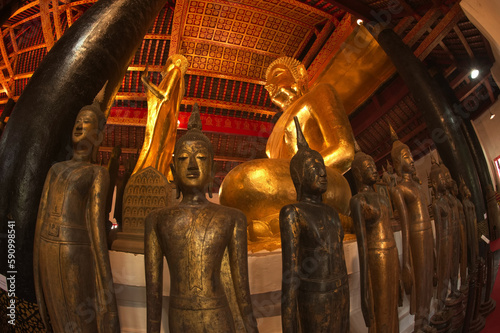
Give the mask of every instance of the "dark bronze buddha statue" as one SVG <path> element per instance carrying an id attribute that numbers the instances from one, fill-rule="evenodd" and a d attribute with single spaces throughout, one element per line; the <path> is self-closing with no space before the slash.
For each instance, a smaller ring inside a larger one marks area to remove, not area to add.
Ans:
<path id="1" fill-rule="evenodd" d="M 355 196 L 351 198 L 350 207 L 357 238 L 360 268 L 361 296 L 361 305 L 365 322 L 371 333 L 382 332 L 399 332 L 398 306 L 400 278 L 400 267 L 398 253 L 390 221 L 390 206 L 388 200 L 382 195 L 374 191 L 373 185 L 380 179 L 374 161 L 372 157 L 360 151 L 356 144 L 356 152 L 352 165 L 352 169 L 358 192 Z"/>
<path id="2" fill-rule="evenodd" d="M 391 190 L 391 197 L 395 208 L 398 212 L 401 223 L 402 231 L 403 264 L 401 273 L 404 287 L 411 300 L 415 300 L 415 306 L 410 307 L 410 312 L 415 314 L 415 331 L 423 330 L 425 331 L 432 330 L 428 325 L 428 319 L 433 290 L 434 254 L 434 243 L 431 220 L 428 213 L 426 201 L 420 188 L 420 184 L 415 181 L 413 176 L 415 169 L 413 158 L 408 146 L 399 141 L 394 130 L 390 127 L 393 144 L 391 156 L 394 167 L 399 177 L 398 184 Z"/>
<path id="3" fill-rule="evenodd" d="M 438 302 L 435 317 L 436 321 L 442 321 L 446 319 L 444 312 L 445 308 L 445 301 L 448 294 L 448 287 L 450 280 L 452 247 L 453 245 L 452 235 L 450 233 L 450 228 L 452 213 L 452 208 L 450 207 L 446 189 L 447 185 L 446 177 L 442 168 L 436 163 L 435 159 L 431 157 L 431 165 L 430 180 L 433 188 L 434 198 L 432 205 L 436 234 L 437 274 L 437 298 Z"/>
<path id="4" fill-rule="evenodd" d="M 290 172 L 297 194 L 298 203 L 287 205 L 282 208 L 279 215 L 282 249 L 283 270 L 282 293 L 282 322 L 283 332 L 349 332 L 349 289 L 343 247 L 343 230 L 336 210 L 322 202 L 322 196 L 327 190 L 327 175 L 323 158 L 317 151 L 310 149 L 302 134 L 297 118 L 295 118 L 298 150 L 290 161 Z"/>

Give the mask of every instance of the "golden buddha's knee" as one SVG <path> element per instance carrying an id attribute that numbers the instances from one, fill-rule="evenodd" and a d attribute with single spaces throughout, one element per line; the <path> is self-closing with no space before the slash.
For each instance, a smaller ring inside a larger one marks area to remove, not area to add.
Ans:
<path id="1" fill-rule="evenodd" d="M 241 164 L 229 172 L 221 185 L 220 192 L 220 204 L 236 208 L 244 212 L 247 218 L 249 239 L 255 241 L 272 238 L 279 238 L 279 212 L 282 207 L 297 201 L 297 195 L 291 178 L 289 169 L 290 161 L 283 159 L 258 159 Z M 323 196 L 323 201 L 337 210 L 339 214 L 348 215 L 351 194 L 349 186 L 345 178 L 338 172 L 331 168 L 327 168 L 328 190 Z"/>

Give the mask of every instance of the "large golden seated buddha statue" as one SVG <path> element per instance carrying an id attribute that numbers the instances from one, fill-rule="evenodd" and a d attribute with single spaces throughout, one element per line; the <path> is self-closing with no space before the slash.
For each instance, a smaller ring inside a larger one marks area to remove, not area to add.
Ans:
<path id="1" fill-rule="evenodd" d="M 354 143 L 352 129 L 342 104 L 330 83 L 319 83 L 310 89 L 307 85 L 307 75 L 305 67 L 297 60 L 287 57 L 282 57 L 271 63 L 266 72 L 266 88 L 274 104 L 280 107 L 283 113 L 277 122 L 267 142 L 266 152 L 269 158 L 249 161 L 238 166 L 229 172 L 220 187 L 220 204 L 237 208 L 243 211 L 247 217 L 249 240 L 253 242 L 266 242 L 265 248 L 269 250 L 280 246 L 278 213 L 283 206 L 297 201 L 297 195 L 291 179 L 289 168 L 290 159 L 296 152 L 296 132 L 293 118 L 297 115 L 303 133 L 311 148 L 321 153 L 327 168 L 328 190 L 323 196 L 323 202 L 332 206 L 339 212 L 344 225 L 348 215 L 351 193 L 348 183 L 342 174 L 349 169 L 354 156 Z"/>

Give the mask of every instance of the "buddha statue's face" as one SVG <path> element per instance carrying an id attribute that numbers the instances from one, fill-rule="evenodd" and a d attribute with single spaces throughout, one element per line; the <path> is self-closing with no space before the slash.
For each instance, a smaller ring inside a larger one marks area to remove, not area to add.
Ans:
<path id="1" fill-rule="evenodd" d="M 206 144 L 201 141 L 184 141 L 174 156 L 174 164 L 177 181 L 178 184 L 183 191 L 189 189 L 196 189 L 203 191 L 212 178 L 212 164 L 213 158 Z"/>
<path id="2" fill-rule="evenodd" d="M 302 183 L 302 191 L 307 192 L 313 194 L 321 194 L 327 191 L 327 183 L 326 170 L 323 159 L 319 156 L 315 156 L 316 154 L 308 156 L 305 160 L 304 165 Z"/>
<path id="3" fill-rule="evenodd" d="M 443 172 L 446 182 L 447 189 L 451 191 L 449 192 L 452 192 L 453 188 L 454 181 L 451 176 L 450 172 L 448 170 L 444 169 Z"/>
<path id="4" fill-rule="evenodd" d="M 416 170 L 414 165 L 414 161 L 411 153 L 408 148 L 405 148 L 401 149 L 401 169 L 403 173 L 407 173 L 411 174 L 415 173 Z"/>
<path id="5" fill-rule="evenodd" d="M 272 102 L 283 109 L 290 105 L 294 100 L 302 95 L 301 84 L 296 81 L 290 69 L 286 66 L 282 64 L 278 64 L 274 66 L 267 79 L 265 88 L 269 92 Z"/>
<path id="6" fill-rule="evenodd" d="M 78 145 L 80 147 L 85 144 L 91 146 L 95 146 L 99 144 L 99 132 L 98 119 L 97 115 L 93 112 L 89 110 L 81 110 L 77 116 L 72 135 L 72 140 L 74 145 Z"/>
<path id="7" fill-rule="evenodd" d="M 379 174 L 378 174 L 374 160 L 370 157 L 369 156 L 366 158 L 360 163 L 359 170 L 360 181 L 364 184 L 368 185 L 372 185 L 376 183 L 379 179 Z"/>
<path id="8" fill-rule="evenodd" d="M 431 171 L 431 178 L 432 184 L 434 188 L 437 192 L 444 192 L 446 189 L 447 181 L 446 183 L 446 178 L 442 170 Z"/>
<path id="9" fill-rule="evenodd" d="M 172 56 L 167 59 L 167 61 L 164 66 L 162 72 L 162 76 L 165 77 L 171 71 L 175 68 L 180 68 L 183 75 L 187 71 L 188 65 L 187 61 L 184 57 L 178 56 Z"/>

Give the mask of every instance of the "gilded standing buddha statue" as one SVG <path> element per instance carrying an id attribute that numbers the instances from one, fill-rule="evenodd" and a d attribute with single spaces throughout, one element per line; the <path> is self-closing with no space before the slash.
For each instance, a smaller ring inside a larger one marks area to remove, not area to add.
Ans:
<path id="1" fill-rule="evenodd" d="M 354 145 L 352 129 L 342 104 L 331 84 L 321 82 L 309 89 L 307 85 L 307 73 L 304 66 L 297 60 L 287 57 L 282 57 L 271 63 L 266 72 L 266 88 L 274 104 L 280 107 L 283 113 L 278 120 L 268 140 L 266 150 L 269 158 L 249 161 L 238 166 L 229 172 L 222 183 L 220 191 L 220 204 L 241 209 L 247 217 L 249 237 L 250 241 L 275 240 L 274 248 L 279 247 L 279 210 L 285 205 L 295 202 L 295 193 L 289 170 L 290 159 L 297 152 L 295 126 L 292 118 L 298 117 L 302 131 L 311 148 L 319 152 L 324 159 L 329 181 L 328 189 L 323 196 L 324 202 L 333 207 L 343 216 L 349 215 L 350 188 L 342 174 L 349 169 L 354 155 Z"/>
<path id="2" fill-rule="evenodd" d="M 242 322 L 245 332 L 257 332 L 257 326 L 253 314 L 248 279 L 246 220 L 244 214 L 238 210 L 209 202 L 206 197 L 206 191 L 211 196 L 214 173 L 213 164 L 214 151 L 209 139 L 201 131 L 201 122 L 196 104 L 189 121 L 187 133 L 176 142 L 172 170 L 179 197 L 182 193 L 182 200 L 178 205 L 154 210 L 147 216 L 145 226 L 145 259 L 147 306 L 147 333 L 160 332 L 162 312 L 163 256 L 167 261 L 170 273 L 170 296 L 168 311 L 168 326 L 171 333 L 185 332 L 200 333 L 236 332 L 235 322 Z M 222 276 L 226 252 L 238 309 L 231 307 L 227 297 L 230 286 L 226 285 Z"/>
<path id="3" fill-rule="evenodd" d="M 133 172 L 135 174 L 144 169 L 151 166 L 167 177 L 174 149 L 180 104 L 185 92 L 184 74 L 186 73 L 188 66 L 188 62 L 186 58 L 178 53 L 169 57 L 161 73 L 163 78 L 158 86 L 151 83 L 147 76 L 147 70 L 141 75 L 141 79 L 146 89 L 148 112 L 144 142 L 140 154 Z"/>

